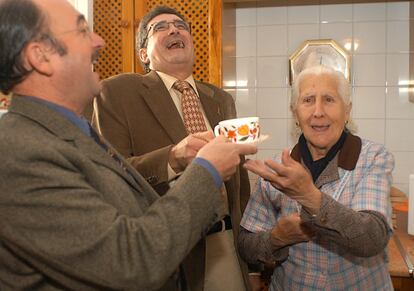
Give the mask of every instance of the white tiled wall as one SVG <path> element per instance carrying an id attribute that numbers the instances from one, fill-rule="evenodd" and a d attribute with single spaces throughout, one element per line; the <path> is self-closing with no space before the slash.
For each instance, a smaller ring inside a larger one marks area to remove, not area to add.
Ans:
<path id="1" fill-rule="evenodd" d="M 409 103 L 406 85 L 409 77 L 409 59 L 410 55 L 409 46 L 409 1 L 388 3 L 347 4 L 277 7 L 257 7 L 254 3 L 240 4 L 236 10 L 236 55 L 228 57 L 236 59 L 237 87 L 228 88 L 235 98 L 239 116 L 260 116 L 263 133 L 270 134 L 271 138 L 259 146 L 260 150 L 256 157 L 261 158 L 271 157 L 295 142 L 290 136 L 291 116 L 288 107 L 289 94 L 288 77 L 288 58 L 305 39 L 332 38 L 345 47 L 350 44 L 354 44 L 350 51 L 353 57 L 352 75 L 353 79 L 353 116 L 358 127 L 358 135 L 384 144 L 395 155 L 396 165 L 394 173 L 394 185 L 408 193 L 408 175 L 414 172 L 414 103 Z"/>

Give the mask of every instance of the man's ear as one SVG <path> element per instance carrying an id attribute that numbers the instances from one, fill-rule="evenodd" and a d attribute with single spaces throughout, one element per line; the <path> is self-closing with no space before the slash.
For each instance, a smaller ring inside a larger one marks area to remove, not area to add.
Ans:
<path id="1" fill-rule="evenodd" d="M 54 52 L 49 48 L 51 47 L 46 47 L 43 43 L 37 42 L 32 42 L 28 44 L 25 50 L 25 66 L 27 66 L 31 69 L 41 74 L 50 76 L 53 72 L 53 67 L 50 61 L 51 54 Z"/>
<path id="2" fill-rule="evenodd" d="M 149 64 L 150 61 L 148 56 L 147 53 L 147 49 L 145 48 L 141 48 L 138 53 L 139 55 L 139 59 L 140 59 L 142 63 L 147 64 Z"/>

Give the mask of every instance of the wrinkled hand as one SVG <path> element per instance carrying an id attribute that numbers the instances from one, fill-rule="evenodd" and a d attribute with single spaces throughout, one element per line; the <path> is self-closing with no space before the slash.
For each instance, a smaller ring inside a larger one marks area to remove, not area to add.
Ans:
<path id="1" fill-rule="evenodd" d="M 231 143 L 226 137 L 222 136 L 218 136 L 211 141 L 206 145 L 198 152 L 197 156 L 205 159 L 209 161 L 216 169 L 219 173 L 223 180 L 228 180 L 236 171 L 237 166 L 240 164 L 240 155 L 244 155 L 253 154 L 257 152 L 257 145 L 253 144 L 239 144 Z"/>
<path id="2" fill-rule="evenodd" d="M 210 141 L 214 138 L 214 134 L 210 131 L 204 131 L 206 132 L 201 132 L 189 135 L 181 141 L 171 149 L 169 159 L 169 163 L 174 170 L 174 171 L 179 172 L 183 171 L 187 166 L 195 157 L 199 150 Z"/>
<path id="3" fill-rule="evenodd" d="M 247 170 L 252 171 L 271 183 L 275 187 L 294 200 L 306 207 L 314 213 L 316 213 L 320 206 L 321 194 L 314 184 L 311 176 L 302 165 L 290 157 L 288 150 L 284 150 L 282 154 L 281 164 L 271 160 L 267 160 L 264 162 L 256 160 L 250 160 L 245 163 L 244 166 Z"/>
<path id="4" fill-rule="evenodd" d="M 256 274 L 252 275 L 249 274 L 249 282 L 251 291 L 264 291 L 266 287 L 265 282 L 259 274 L 257 276 Z"/>
<path id="5" fill-rule="evenodd" d="M 295 213 L 281 218 L 278 222 L 273 228 L 271 232 L 271 243 L 276 247 L 280 247 L 290 245 L 301 242 L 310 241 L 314 233 L 307 228 L 302 224 L 300 219 L 299 214 Z"/>

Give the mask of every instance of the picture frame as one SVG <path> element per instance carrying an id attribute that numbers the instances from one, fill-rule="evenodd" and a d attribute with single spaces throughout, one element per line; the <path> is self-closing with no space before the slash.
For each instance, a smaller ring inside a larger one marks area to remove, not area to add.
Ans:
<path id="1" fill-rule="evenodd" d="M 301 45 L 289 58 L 289 83 L 292 84 L 298 74 L 303 70 L 308 67 L 321 64 L 332 68 L 343 73 L 346 79 L 351 83 L 351 58 L 350 54 L 335 41 L 332 39 L 316 39 L 312 40 L 306 40 Z"/>

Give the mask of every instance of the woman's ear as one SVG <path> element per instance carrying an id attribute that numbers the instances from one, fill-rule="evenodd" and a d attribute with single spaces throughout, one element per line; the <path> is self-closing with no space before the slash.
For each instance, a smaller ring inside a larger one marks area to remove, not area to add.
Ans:
<path id="1" fill-rule="evenodd" d="M 53 72 L 53 67 L 50 61 L 51 54 L 53 53 L 50 47 L 46 47 L 43 43 L 39 42 L 32 42 L 28 44 L 25 50 L 25 66 L 28 66 L 32 70 L 37 72 L 41 74 L 50 76 Z"/>
<path id="2" fill-rule="evenodd" d="M 351 101 L 348 105 L 347 104 L 345 109 L 346 111 L 346 121 L 347 121 L 349 120 L 352 108 L 352 102 Z"/>

